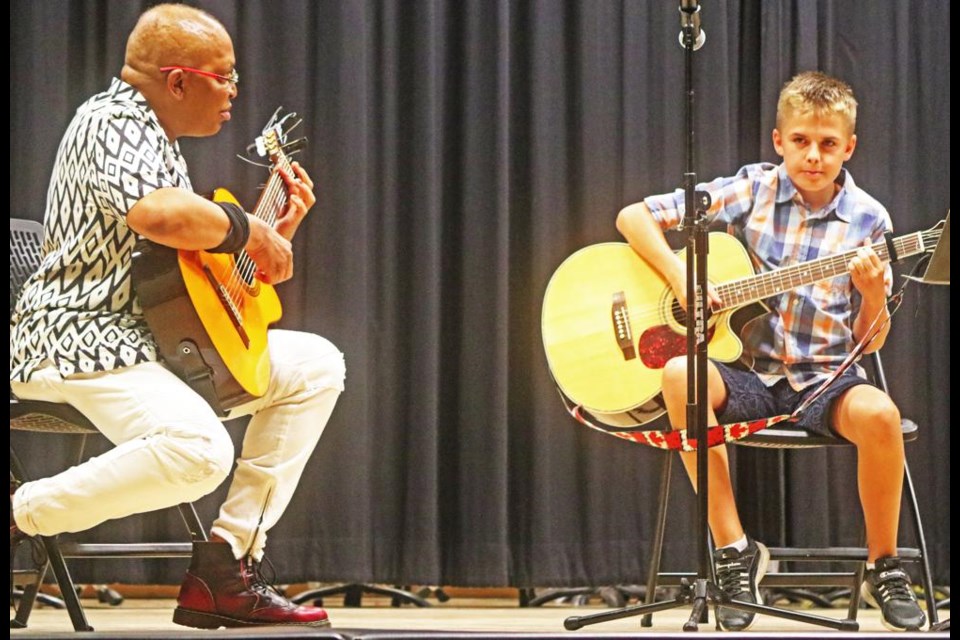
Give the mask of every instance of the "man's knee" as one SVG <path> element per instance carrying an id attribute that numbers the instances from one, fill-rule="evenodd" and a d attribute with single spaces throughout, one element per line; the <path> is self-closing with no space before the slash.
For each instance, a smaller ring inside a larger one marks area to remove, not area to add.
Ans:
<path id="1" fill-rule="evenodd" d="M 170 479 L 176 484 L 189 488 L 189 496 L 184 500 L 194 500 L 213 491 L 226 479 L 232 468 L 236 455 L 232 440 L 221 424 L 217 423 L 207 430 L 171 428 L 160 434 L 152 436 L 154 450 L 165 466 Z"/>
<path id="2" fill-rule="evenodd" d="M 346 372 L 344 356 L 335 345 L 325 338 L 312 334 L 301 334 L 301 345 L 303 354 L 309 356 L 300 360 L 299 368 L 307 388 L 316 389 L 333 389 L 343 392 Z"/>

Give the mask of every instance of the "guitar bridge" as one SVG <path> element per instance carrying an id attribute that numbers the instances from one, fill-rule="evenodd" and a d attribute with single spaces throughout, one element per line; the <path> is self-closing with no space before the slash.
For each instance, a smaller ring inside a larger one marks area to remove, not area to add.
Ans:
<path id="1" fill-rule="evenodd" d="M 624 292 L 620 291 L 613 294 L 613 300 L 611 308 L 611 318 L 614 332 L 617 343 L 623 355 L 624 360 L 630 360 L 636 358 L 637 354 L 633 342 L 632 328 L 628 309 L 626 304 Z"/>
<path id="2" fill-rule="evenodd" d="M 250 340 L 248 335 L 242 325 L 242 318 L 239 310 L 224 286 L 217 280 L 209 266 L 204 263 L 203 267 L 205 274 L 217 293 L 219 299 L 232 323 L 243 343 L 245 348 L 250 348 Z"/>

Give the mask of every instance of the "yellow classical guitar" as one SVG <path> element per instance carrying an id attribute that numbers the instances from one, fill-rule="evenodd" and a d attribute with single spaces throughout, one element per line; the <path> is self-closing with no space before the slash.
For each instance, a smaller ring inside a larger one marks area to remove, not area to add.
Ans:
<path id="1" fill-rule="evenodd" d="M 542 337 L 550 371 L 560 391 L 572 402 L 583 407 L 601 422 L 617 427 L 633 427 L 647 423 L 665 413 L 661 395 L 661 371 L 667 360 L 686 353 L 686 317 L 667 282 L 625 243 L 607 243 L 588 246 L 567 258 L 551 277 L 546 290 L 542 314 Z M 721 309 L 713 309 L 708 320 L 708 355 L 714 360 L 729 362 L 741 357 L 742 345 L 736 333 L 745 321 L 767 310 L 759 301 L 792 289 L 845 274 L 855 250 L 755 275 L 745 248 L 734 237 L 724 233 L 711 233 L 708 278 L 725 304 Z M 942 222 L 933 228 L 876 244 L 872 247 L 883 260 L 897 259 L 934 249 L 940 234 Z"/>
<path id="2" fill-rule="evenodd" d="M 270 364 L 267 346 L 267 329 L 281 317 L 281 304 L 274 288 L 256 278 L 256 266 L 244 250 L 230 255 L 198 251 L 176 250 L 143 240 L 138 244 L 134 254 L 133 279 L 146 321 L 156 341 L 160 356 L 173 371 L 191 385 L 221 415 L 231 408 L 265 393 L 270 378 Z M 287 204 L 287 189 L 278 168 L 293 172 L 284 151 L 283 118 L 278 122 L 275 114 L 255 144 L 262 154 L 270 157 L 273 168 L 252 214 L 273 225 Z M 239 203 L 226 189 L 217 189 L 213 200 Z"/>

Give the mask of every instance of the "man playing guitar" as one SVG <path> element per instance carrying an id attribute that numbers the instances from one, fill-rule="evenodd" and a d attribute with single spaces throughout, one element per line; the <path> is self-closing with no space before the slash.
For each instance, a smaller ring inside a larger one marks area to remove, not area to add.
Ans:
<path id="1" fill-rule="evenodd" d="M 215 203 L 193 193 L 178 138 L 214 136 L 229 119 L 239 80 L 231 38 L 222 24 L 207 13 L 184 5 L 157 5 L 144 13 L 130 34 L 120 78 L 79 108 L 60 145 L 51 181 L 45 216 L 44 253 L 41 268 L 24 286 L 11 321 L 11 389 L 20 398 L 69 403 L 84 413 L 117 447 L 58 475 L 11 487 L 11 545 L 27 537 L 85 530 L 110 519 L 193 501 L 213 491 L 232 471 L 235 455 L 233 442 L 211 405 L 159 361 L 156 346 L 131 283 L 132 252 L 140 236 L 178 250 L 231 254 L 244 251 L 256 266 L 256 279 L 275 284 L 293 277 L 292 237 L 315 200 L 311 178 L 296 162 L 280 169 L 287 202 L 273 225 L 228 202 Z M 211 529 L 211 542 L 198 542 L 173 615 L 176 623 L 203 628 L 270 624 L 324 626 L 330 624 L 324 609 L 294 605 L 266 583 L 259 573 L 267 532 L 281 517 L 343 389 L 344 356 L 325 338 L 296 331 L 269 331 L 269 377 L 263 394 L 231 409 L 228 418 L 252 414 L 228 494 Z"/>

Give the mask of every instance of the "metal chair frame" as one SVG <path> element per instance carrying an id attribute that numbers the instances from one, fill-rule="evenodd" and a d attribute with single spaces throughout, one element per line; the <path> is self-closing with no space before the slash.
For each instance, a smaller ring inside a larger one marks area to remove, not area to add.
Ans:
<path id="1" fill-rule="evenodd" d="M 769 547 L 771 561 L 790 562 L 855 563 L 855 570 L 831 572 L 799 572 L 777 571 L 765 574 L 760 587 L 785 589 L 785 593 L 816 601 L 816 594 L 796 589 L 812 587 L 850 588 L 851 594 L 846 620 L 855 621 L 860 604 L 860 586 L 863 580 L 868 550 L 864 547 Z M 654 603 L 658 587 L 676 587 L 683 581 L 696 578 L 696 573 L 665 573 L 660 571 L 669 500 L 672 464 L 675 456 L 670 452 L 664 456 L 660 485 L 656 526 L 648 573 L 645 603 Z M 939 622 L 926 542 L 914 485 L 908 466 L 905 461 L 904 478 L 904 490 L 910 518 L 913 523 L 917 541 L 915 547 L 899 547 L 898 554 L 902 559 L 921 564 L 921 581 L 927 606 L 928 621 L 931 627 Z M 782 467 L 787 449 L 806 449 L 853 445 L 845 440 L 813 433 L 796 427 L 776 425 L 753 434 L 735 443 L 736 445 L 776 449 Z M 889 392 L 878 351 L 867 356 L 872 360 L 874 380 L 882 390 Z M 905 443 L 916 440 L 920 430 L 912 420 L 904 419 L 901 424 Z M 640 622 L 643 627 L 652 626 L 652 614 L 645 614 Z M 781 485 L 778 489 L 781 498 L 786 496 L 781 477 Z"/>

